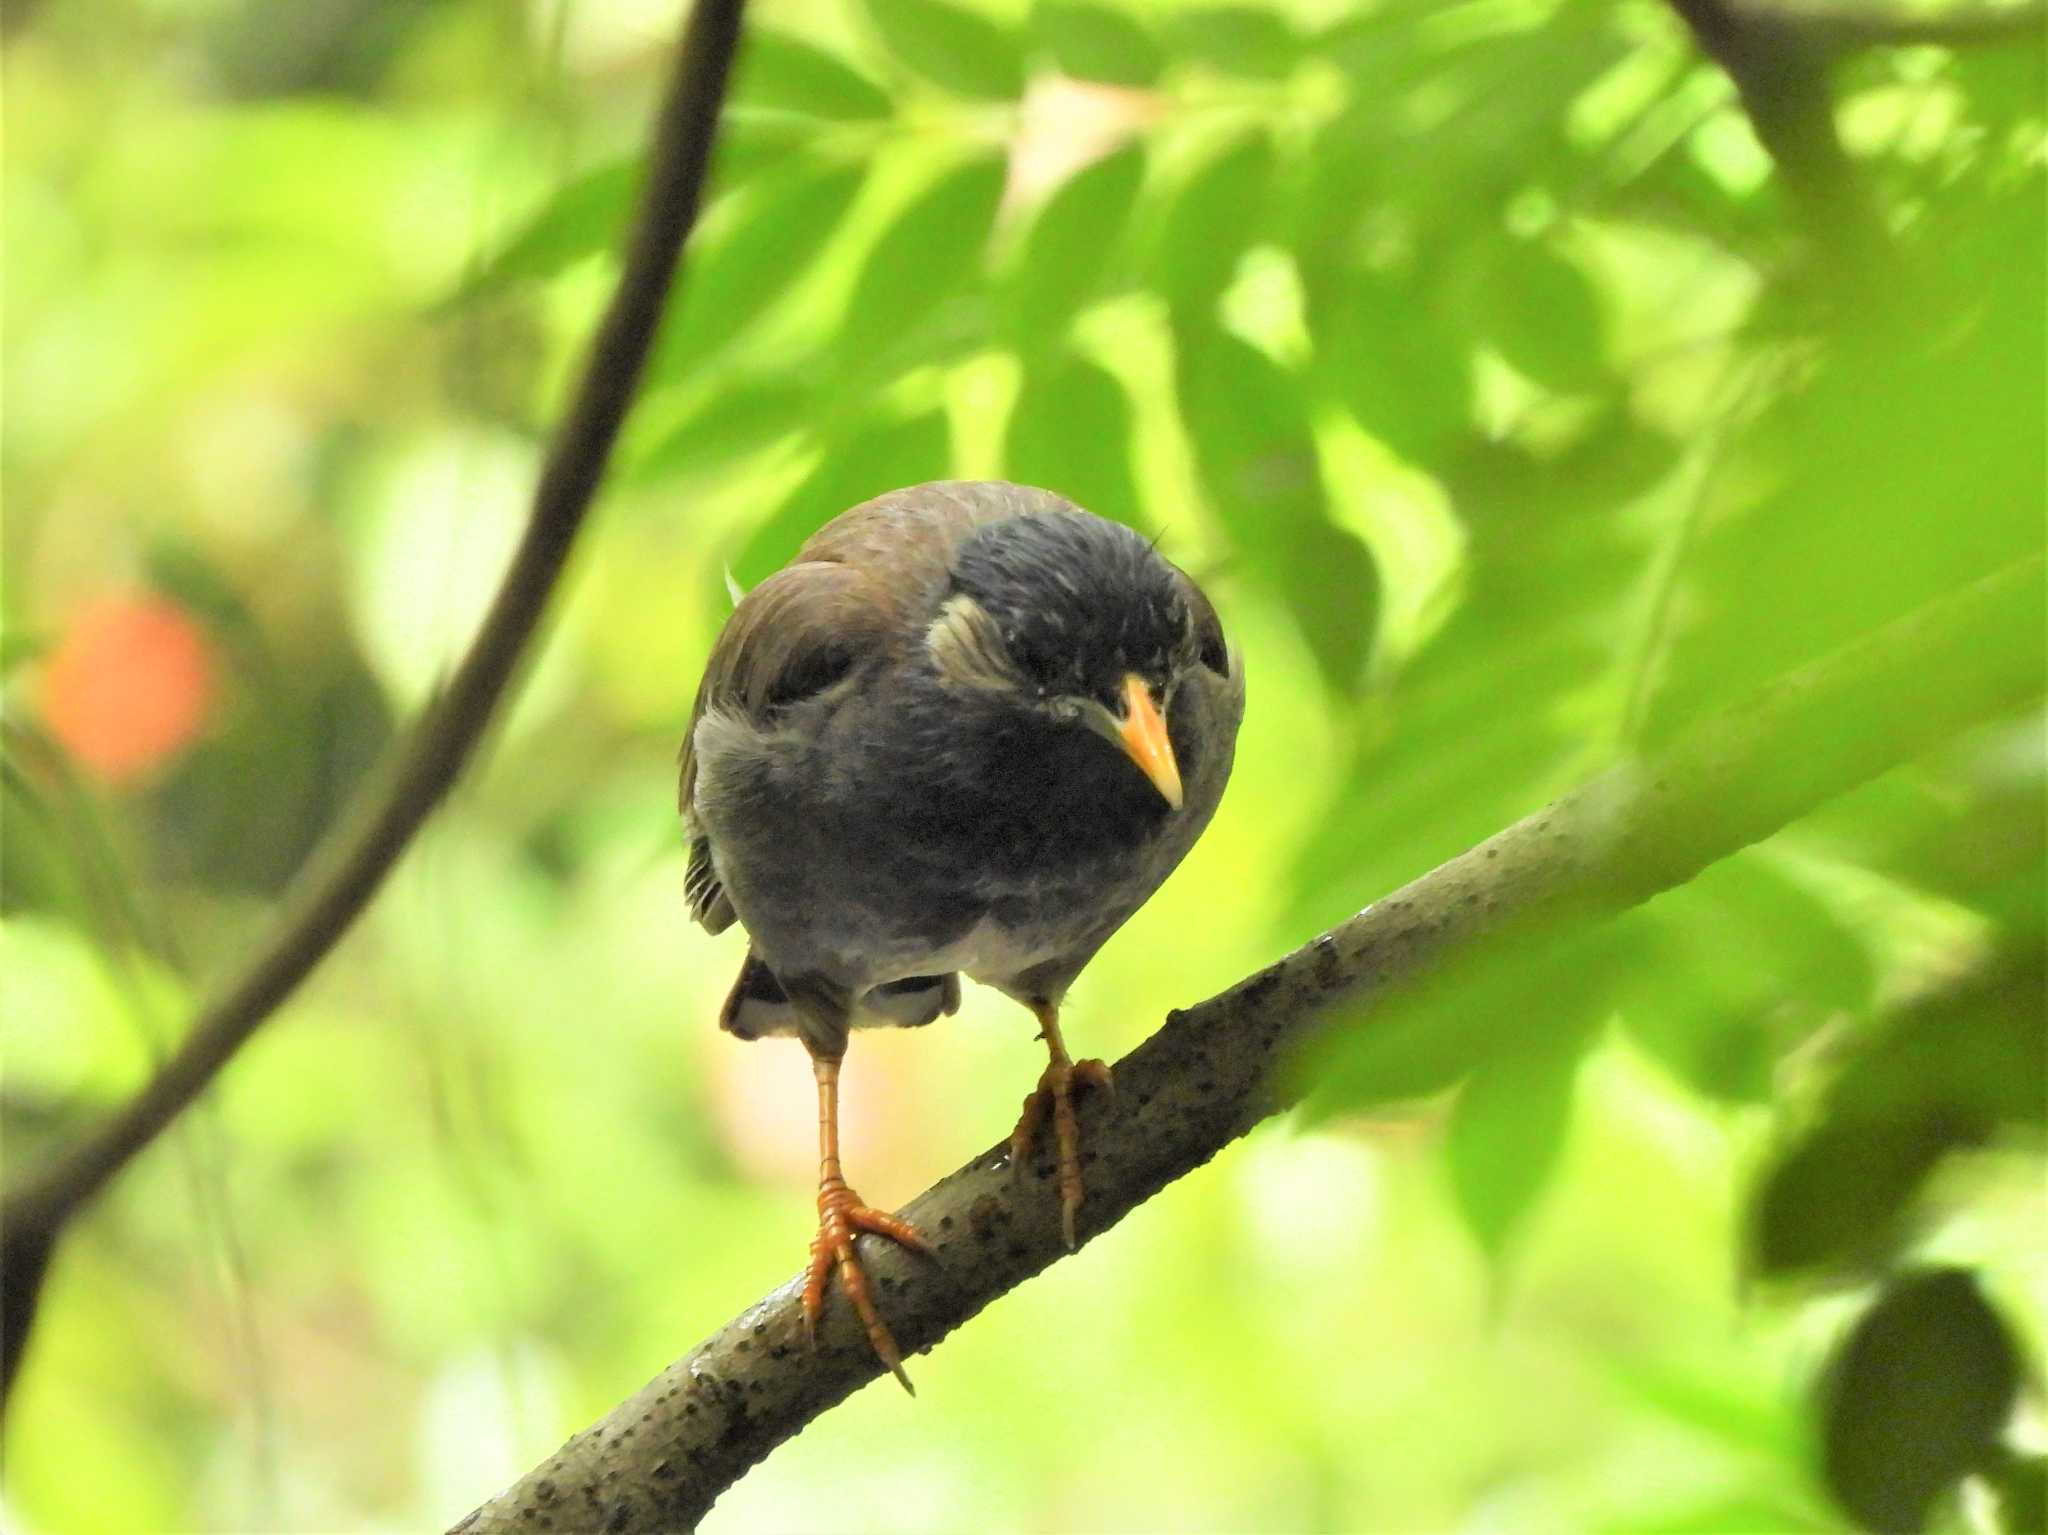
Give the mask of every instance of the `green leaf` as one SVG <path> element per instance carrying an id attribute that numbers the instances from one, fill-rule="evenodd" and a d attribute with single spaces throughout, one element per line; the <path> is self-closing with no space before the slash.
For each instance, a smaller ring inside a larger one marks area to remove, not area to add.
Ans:
<path id="1" fill-rule="evenodd" d="M 1151 265 L 1152 284 L 1175 309 L 1207 309 L 1230 282 L 1245 251 L 1259 238 L 1275 172 L 1275 155 L 1264 133 L 1252 130 L 1217 151 L 1181 183 L 1168 202 Z"/>
<path id="2" fill-rule="evenodd" d="M 1726 1535 L 1738 1531 L 1768 1531 L 1775 1535 L 1789 1535 L 1808 1530 L 1834 1535 L 1834 1521 L 1817 1518 L 1792 1497 L 1771 1498 L 1767 1493 L 1749 1495 L 1735 1494 L 1673 1508 L 1666 1498 L 1658 1498 L 1641 1514 L 1630 1513 L 1620 1520 L 1595 1527 L 1596 1535 Z"/>
<path id="3" fill-rule="evenodd" d="M 1874 983 L 1869 954 L 1830 906 L 1759 853 L 1747 851 L 1719 862 L 1681 888 L 1662 893 L 1623 920 L 1645 956 L 1621 989 L 1620 1006 L 1629 1033 L 1697 1091 L 1713 1097 L 1762 1101 L 1772 1096 L 1774 1066 L 1781 1051 L 1832 1014 L 1866 1010 Z"/>
<path id="4" fill-rule="evenodd" d="M 1008 425 L 1004 451 L 1004 474 L 1013 480 L 1054 490 L 1099 515 L 1132 526 L 1143 526 L 1132 456 L 1133 411 L 1117 378 L 1098 365 L 1073 355 L 1061 355 L 1029 365 Z"/>
<path id="5" fill-rule="evenodd" d="M 1893 1120 L 1933 1109 L 1952 1121 L 1979 1127 L 2039 1124 L 2048 1110 L 2048 1033 L 2039 1028 L 2041 1000 L 2048 991 L 2048 960 L 2039 931 L 2019 938 L 2019 948 L 1984 961 L 1974 974 L 1920 997 L 1850 1059 L 1828 1095 L 1832 1113 L 1863 1121 Z"/>
<path id="6" fill-rule="evenodd" d="M 1344 404 L 1361 426 L 1406 460 L 1425 467 L 1439 461 L 1472 429 L 1473 389 L 1469 336 L 1438 319 L 1420 289 L 1355 272 L 1346 274 L 1340 297 L 1320 311 L 1310 309 L 1316 348 L 1315 374 L 1321 385 Z"/>
<path id="7" fill-rule="evenodd" d="M 1613 984 L 1630 955 L 1603 930 L 1575 938 L 1563 928 L 1505 935 L 1464 947 L 1452 961 L 1381 999 L 1308 1047 L 1299 1063 L 1310 1120 L 1433 1095 L 1498 1062 L 1522 1057 L 1531 1062 L 1549 1058 L 1549 1065 L 1531 1068 L 1565 1075 L 1608 1010 Z M 1489 1220 L 1512 1214 L 1511 1199 L 1503 1197 L 1491 1204 Z M 1561 1112 L 1552 1082 L 1550 1108 L 1532 1104 L 1538 1114 Z M 1492 1102 L 1508 1088 L 1497 1082 L 1482 1090 Z M 1470 1148 L 1475 1166 L 1482 1159 L 1477 1143 Z"/>
<path id="8" fill-rule="evenodd" d="M 1938 1500 L 1970 1472 L 1992 1468 L 1999 1456 L 1998 1438 L 2014 1407 L 2019 1383 L 2018 1353 L 2002 1321 L 1986 1303 L 1969 1271 L 1938 1268 L 1895 1278 L 1845 1339 L 1831 1361 L 1823 1391 L 1824 1470 L 1828 1484 L 1845 1510 L 1869 1531 L 1903 1535 L 1924 1529 Z"/>
<path id="9" fill-rule="evenodd" d="M 1043 0 L 1032 10 L 1031 27 L 1035 38 L 1053 57 L 1061 72 L 1076 79 L 1137 87 L 1154 84 L 1164 66 L 1166 56 L 1158 40 L 1138 20 L 1119 8 L 1074 0 Z"/>
<path id="10" fill-rule="evenodd" d="M 1894 300 L 1848 303 L 1821 323 L 1810 312 L 1783 316 L 1813 353 L 1797 384 L 1731 436 L 1684 565 L 1686 623 L 1674 631 L 1651 717 L 1653 741 L 1681 728 L 1685 721 L 2043 547 L 2041 465 L 2048 453 L 2048 303 L 2038 274 L 2048 265 L 2048 185 L 2030 173 L 1988 206 L 1973 199 L 1920 232 L 1914 248 L 1920 277 Z M 2035 592 L 2036 608 L 1984 668 L 2048 673 L 2048 592 Z M 1923 708 L 1922 679 L 1902 673 L 1889 708 L 1904 716 Z"/>
<path id="11" fill-rule="evenodd" d="M 736 113 L 727 115 L 719 125 L 712 166 L 712 186 L 719 194 L 735 190 L 763 175 L 787 169 L 793 160 L 807 154 L 818 135 L 818 122 L 788 113 Z"/>
<path id="12" fill-rule="evenodd" d="M 953 94 L 988 100 L 1013 101 L 1023 93 L 1023 73 L 1020 40 L 1014 33 L 979 13 L 937 0 L 864 0 L 865 8 L 890 53 L 916 73 Z"/>
<path id="13" fill-rule="evenodd" d="M 1888 775 L 1821 809 L 1802 830 L 1837 857 L 1878 870 L 1915 888 L 1937 894 L 1995 920 L 2014 943 L 2048 928 L 2048 887 L 2040 877 L 2040 850 L 2048 844 L 2048 741 L 2037 705 L 2009 720 L 1986 726 L 1937 758 Z"/>
<path id="14" fill-rule="evenodd" d="M 1302 42 L 1278 10 L 1224 5 L 1183 11 L 1174 16 L 1169 38 L 1175 57 L 1203 63 L 1226 74 L 1279 79 L 1291 71 L 1300 57 Z"/>
<path id="15" fill-rule="evenodd" d="M 1618 1350 L 1602 1358 L 1605 1377 L 1635 1405 L 1736 1455 L 1779 1461 L 1787 1459 L 1806 1438 L 1796 1404 L 1787 1400 L 1774 1381 L 1751 1374 L 1740 1360 L 1707 1355 L 1696 1363 Z"/>
<path id="16" fill-rule="evenodd" d="M 1866 1263 L 1897 1245 L 1916 1192 L 1946 1153 L 1987 1140 L 2002 1122 L 2037 1123 L 2048 1100 L 2048 1047 L 2038 1013 L 2047 978 L 2038 949 L 2031 957 L 1999 965 L 1983 975 L 1925 998 L 1873 1036 L 1865 1036 L 1828 1093 L 1818 1123 L 1777 1160 L 1766 1175 L 1751 1219 L 1751 1245 L 1756 1266 L 1767 1276 Z"/>
<path id="17" fill-rule="evenodd" d="M 518 281 L 548 278 L 589 256 L 614 249 L 620 238 L 643 175 L 643 160 L 637 154 L 609 161 L 571 179 L 555 190 L 525 223 L 467 278 L 455 298 L 464 300 Z"/>
<path id="18" fill-rule="evenodd" d="M 48 650 L 52 642 L 47 633 L 10 628 L 0 631 L 0 678 L 10 677 L 21 666 L 32 661 Z"/>
<path id="19" fill-rule="evenodd" d="M 1927 1176 L 1950 1149 L 1976 1136 L 1967 1127 L 1950 1125 L 1935 1114 L 1900 1123 L 1841 1122 L 1824 1125 L 1805 1137 L 1772 1168 L 1758 1199 L 1752 1223 L 1756 1267 L 1771 1275 L 1880 1257 L 1896 1242 L 1905 1210 Z"/>
<path id="20" fill-rule="evenodd" d="M 870 498 L 904 487 L 947 476 L 950 466 L 948 426 L 943 411 L 931 411 L 904 419 L 876 416 L 862 418 L 837 435 L 809 476 L 754 532 L 730 564 L 741 586 L 750 588 L 792 559 L 802 543 L 831 517 Z"/>
<path id="21" fill-rule="evenodd" d="M 1355 911 L 1361 899 L 1399 887 L 1570 788 L 1585 773 L 1589 726 L 1614 708 L 1614 676 L 1638 610 L 1646 552 L 1613 509 L 1660 445 L 1668 462 L 1670 447 L 1618 416 L 1569 452 L 1543 460 L 1519 445 L 1473 437 L 1436 468 L 1463 528 L 1462 602 L 1384 694 L 1388 729 L 1357 754 L 1321 823 L 1299 853 L 1289 931 L 1314 931 Z"/>
<path id="22" fill-rule="evenodd" d="M 1370 554 L 1356 537 L 1330 524 L 1311 424 L 1299 380 L 1256 348 L 1233 334 L 1184 314 L 1175 334 L 1179 397 L 1206 491 L 1228 533 L 1254 572 L 1288 603 L 1331 691 L 1346 696 L 1362 688 L 1378 619 L 1379 578 Z"/>
<path id="23" fill-rule="evenodd" d="M 671 381 L 731 340 L 789 290 L 814 261 L 853 200 L 863 177 L 859 167 L 806 165 L 743 190 L 731 224 L 720 240 L 687 256 L 677 306 L 667 320 L 650 365 L 651 383 Z"/>
<path id="24" fill-rule="evenodd" d="M 1998 1498 L 1997 1527 L 2009 1535 L 2048 1535 L 2048 1456 L 2009 1454 L 2003 1458 L 1994 1480 Z"/>
<path id="25" fill-rule="evenodd" d="M 802 382 L 768 379 L 726 381 L 690 415 L 657 437 L 627 468 L 629 479 L 643 481 L 715 469 L 810 425 L 809 411 L 815 402 L 814 392 Z"/>
<path id="26" fill-rule="evenodd" d="M 733 83 L 732 98 L 735 104 L 798 112 L 817 117 L 849 121 L 885 119 L 891 115 L 894 106 L 884 89 L 838 56 L 787 33 L 757 27 L 747 33 Z"/>
<path id="27" fill-rule="evenodd" d="M 1096 293 L 1103 272 L 1117 252 L 1144 175 L 1145 158 L 1142 148 L 1134 144 L 1085 168 L 1061 185 L 1039 212 L 1023 242 L 1007 291 L 1011 327 L 1022 349 L 1058 346 L 1076 312 Z"/>
<path id="28" fill-rule="evenodd" d="M 1484 1061 L 1461 1088 L 1449 1125 L 1445 1147 L 1458 1211 L 1489 1258 L 1498 1262 L 1506 1244 L 1554 1176 L 1562 1155 L 1585 1036 L 1566 1030 L 1558 1034 L 1542 1033 L 1530 1049 L 1501 1051 Z"/>
<path id="29" fill-rule="evenodd" d="M 1518 371 L 1545 387 L 1564 393 L 1590 390 L 1605 379 L 1603 321 L 1591 283 L 1573 263 L 1534 242 L 1492 241 L 1467 293 L 1480 337 L 1494 346 Z"/>
<path id="30" fill-rule="evenodd" d="M 945 173 L 901 211 L 866 256 L 833 347 L 842 365 L 872 375 L 879 355 L 904 348 L 922 322 L 929 322 L 934 311 L 979 273 L 1003 186 L 1004 168 L 1000 158 L 984 156 Z M 883 367 L 884 378 L 895 370 Z"/>

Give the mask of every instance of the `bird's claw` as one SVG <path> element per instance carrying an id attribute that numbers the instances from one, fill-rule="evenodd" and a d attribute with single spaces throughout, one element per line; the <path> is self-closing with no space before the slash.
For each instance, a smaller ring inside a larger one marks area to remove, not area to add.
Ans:
<path id="1" fill-rule="evenodd" d="M 1110 1066 L 1097 1058 L 1074 1062 L 1056 1059 L 1047 1066 L 1036 1089 L 1025 1098 L 1021 1115 L 1010 1140 L 1010 1157 L 1013 1171 L 1028 1161 L 1049 1109 L 1054 1124 L 1057 1180 L 1061 1198 L 1063 1239 L 1070 1250 L 1076 1248 L 1076 1217 L 1084 1196 L 1080 1160 L 1080 1132 L 1072 1101 L 1076 1088 L 1101 1088 L 1114 1096 L 1114 1081 Z"/>
<path id="2" fill-rule="evenodd" d="M 863 1231 L 887 1238 L 927 1257 L 933 1252 L 926 1238 L 915 1226 L 895 1215 L 865 1205 L 843 1182 L 821 1188 L 819 1196 L 819 1228 L 810 1245 L 810 1262 L 801 1296 L 807 1341 L 815 1349 L 817 1324 L 823 1312 L 825 1293 L 834 1268 L 876 1354 L 908 1393 L 916 1393 L 902 1365 L 901 1353 L 875 1305 L 854 1241 Z"/>

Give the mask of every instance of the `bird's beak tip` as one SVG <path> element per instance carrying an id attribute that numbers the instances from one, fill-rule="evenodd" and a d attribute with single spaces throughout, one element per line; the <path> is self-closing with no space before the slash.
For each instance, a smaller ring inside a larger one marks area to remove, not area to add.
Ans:
<path id="1" fill-rule="evenodd" d="M 1180 810 L 1184 801 L 1183 786 L 1166 724 L 1143 678 L 1133 672 L 1123 680 L 1124 710 L 1118 736 L 1124 751 L 1174 810 Z"/>

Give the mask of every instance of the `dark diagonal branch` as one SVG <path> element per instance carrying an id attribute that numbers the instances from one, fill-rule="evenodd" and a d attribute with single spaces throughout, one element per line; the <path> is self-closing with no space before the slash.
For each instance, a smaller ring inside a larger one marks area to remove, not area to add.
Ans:
<path id="1" fill-rule="evenodd" d="M 1390 896 L 1230 991 L 1181 1013 L 1116 1066 L 1117 1094 L 1084 1106 L 1091 1165 L 1080 1234 L 1086 1241 L 1291 1100 L 1282 1065 L 1317 1027 L 1372 1027 L 1395 999 L 1497 953 L 1511 940 L 1538 945 L 1563 938 L 1677 884 L 1847 789 L 2041 693 L 2045 571 L 2038 555 L 1897 622 L 1695 727 L 1653 758 L 1619 767 Z M 794 1279 L 724 1327 L 607 1417 L 454 1527 L 465 1535 L 594 1529 L 620 1534 L 688 1529 L 746 1469 L 881 1371 L 844 1305 L 830 1305 L 816 1354 L 806 1351 Z M 947 1177 L 903 1211 L 935 1239 L 935 1259 L 872 1243 L 865 1257 L 896 1338 L 910 1350 L 926 1349 L 1001 1295 L 1066 1255 L 1047 1166 L 1015 1179 L 999 1146 Z"/>
<path id="2" fill-rule="evenodd" d="M 739 30 L 743 0 L 696 0 L 655 131 L 647 180 L 618 287 L 595 335 L 577 392 L 545 458 L 526 531 L 479 632 L 448 684 L 421 717 L 381 785 L 303 875 L 276 927 L 247 964 L 198 1015 L 183 1043 L 139 1094 L 77 1145 L 10 1191 L 0 1209 L 0 1307 L 4 1307 L 0 1391 L 12 1384 L 49 1254 L 66 1221 L 201 1094 L 249 1037 L 338 942 L 468 761 L 538 625 L 592 500 L 656 334 L 683 245 L 698 210 Z"/>
<path id="3" fill-rule="evenodd" d="M 1861 264 L 1884 246 L 1884 235 L 1837 132 L 1829 71 L 1830 51 L 1823 39 L 1803 26 L 1798 13 L 1741 4 L 1738 0 L 1669 0 L 1700 46 L 1730 76 L 1759 141 L 1771 156 L 1792 200 L 1802 209 L 1823 241 Z"/>
<path id="4" fill-rule="evenodd" d="M 2048 16 L 2042 4 L 1973 5 L 1920 14 L 1890 4 L 1867 6 L 1848 0 L 1669 0 L 1700 46 L 1730 77 L 1760 142 L 1770 154 L 1791 196 L 1834 252 L 1861 266 L 1879 256 L 1890 244 L 1877 212 L 1866 195 L 1837 130 L 1829 66 L 1841 56 L 1874 47 L 1915 44 L 1962 46 L 2032 39 L 2038 48 Z"/>

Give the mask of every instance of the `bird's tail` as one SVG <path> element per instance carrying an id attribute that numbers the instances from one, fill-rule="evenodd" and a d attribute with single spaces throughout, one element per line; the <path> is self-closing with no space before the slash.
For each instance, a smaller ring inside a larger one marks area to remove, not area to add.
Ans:
<path id="1" fill-rule="evenodd" d="M 773 971 L 750 948 L 720 1013 L 720 1027 L 742 1039 L 804 1032 L 799 1009 Z M 908 977 L 874 987 L 861 1000 L 851 1024 L 855 1027 L 889 1026 L 918 1027 L 958 1011 L 961 986 L 956 972 L 939 975 Z"/>

